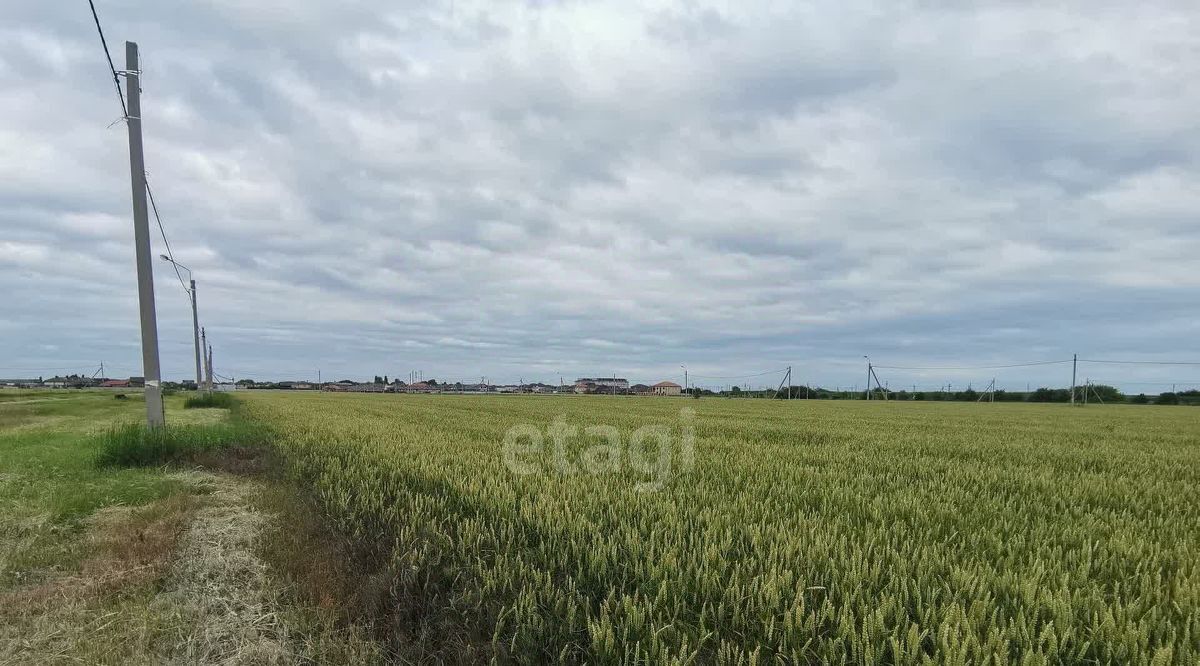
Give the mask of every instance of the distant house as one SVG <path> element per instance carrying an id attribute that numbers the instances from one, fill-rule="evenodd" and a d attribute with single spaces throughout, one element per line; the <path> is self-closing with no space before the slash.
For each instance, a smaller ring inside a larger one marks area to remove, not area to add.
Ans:
<path id="1" fill-rule="evenodd" d="M 629 384 L 627 379 L 614 377 L 599 377 L 595 378 L 580 378 L 576 380 L 574 389 L 575 393 L 626 393 L 629 389 Z"/>
<path id="2" fill-rule="evenodd" d="M 630 387 L 629 392 L 634 395 L 653 395 L 652 386 L 638 383 L 640 384 L 635 384 Z"/>
<path id="3" fill-rule="evenodd" d="M 655 395 L 677 396 L 681 394 L 682 387 L 678 384 L 668 381 L 664 381 L 656 384 L 651 387 Z"/>
<path id="4" fill-rule="evenodd" d="M 18 379 L 0 379 L 0 386 L 23 388 L 29 388 L 41 385 L 41 379 Z"/>
<path id="5" fill-rule="evenodd" d="M 102 388 L 127 388 L 131 387 L 131 382 L 128 380 L 118 380 L 113 379 L 102 381 L 99 386 Z"/>
<path id="6" fill-rule="evenodd" d="M 97 385 L 97 381 L 93 378 L 77 374 L 72 374 L 65 376 L 56 376 L 45 380 L 41 385 L 47 388 L 80 388 L 89 387 Z"/>

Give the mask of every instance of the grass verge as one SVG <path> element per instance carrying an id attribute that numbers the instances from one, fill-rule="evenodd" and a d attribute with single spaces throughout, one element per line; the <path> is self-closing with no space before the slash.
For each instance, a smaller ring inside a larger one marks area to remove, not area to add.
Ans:
<path id="1" fill-rule="evenodd" d="M 197 395 L 190 396 L 184 401 L 184 409 L 209 408 L 233 409 L 235 403 L 233 398 L 229 393 L 210 392 Z"/>
<path id="2" fill-rule="evenodd" d="M 208 453 L 236 448 L 251 448 L 264 446 L 268 440 L 266 429 L 237 421 L 204 425 L 186 425 L 149 428 L 141 424 L 127 424 L 115 426 L 101 434 L 96 462 L 99 467 L 133 467 L 163 464 Z"/>
<path id="3" fill-rule="evenodd" d="M 63 398 L 21 394 L 22 400 L 0 401 L 0 666 L 21 663 L 264 663 L 287 664 L 388 662 L 371 633 L 337 605 L 355 581 L 348 578 L 321 603 L 295 589 L 311 579 L 313 587 L 338 580 L 336 572 L 349 571 L 336 544 L 305 544 L 297 539 L 326 537 L 320 530 L 305 528 L 296 536 L 287 524 L 313 506 L 300 486 L 282 480 L 274 466 L 267 428 L 243 422 L 235 399 L 233 410 L 183 409 L 184 396 L 167 396 L 168 428 L 152 431 L 122 424 L 142 417 L 141 395 L 115 401 L 111 393 L 82 391 Z M 306 553 L 302 564 L 278 560 L 289 553 Z M 304 519 L 320 525 L 316 515 Z"/>

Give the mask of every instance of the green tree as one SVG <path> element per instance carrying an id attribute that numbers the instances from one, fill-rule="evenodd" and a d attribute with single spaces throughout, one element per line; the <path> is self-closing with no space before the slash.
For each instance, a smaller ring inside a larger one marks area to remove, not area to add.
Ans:
<path id="1" fill-rule="evenodd" d="M 1098 384 L 1093 384 L 1082 388 L 1089 392 L 1088 399 L 1090 401 L 1097 398 L 1104 403 L 1125 402 L 1125 396 L 1116 388 L 1108 385 Z"/>

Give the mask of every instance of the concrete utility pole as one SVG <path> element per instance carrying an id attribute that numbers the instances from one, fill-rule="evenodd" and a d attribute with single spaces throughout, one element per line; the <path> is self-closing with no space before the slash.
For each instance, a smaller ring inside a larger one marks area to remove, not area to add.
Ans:
<path id="1" fill-rule="evenodd" d="M 126 41 L 126 92 L 128 107 L 126 121 L 128 132 L 134 224 L 135 248 L 138 285 L 142 354 L 147 425 L 152 428 L 166 425 L 160 385 L 160 367 L 150 239 L 141 126 L 139 57 L 136 43 Z"/>
<path id="2" fill-rule="evenodd" d="M 209 348 L 206 336 L 206 331 L 202 326 L 201 331 L 201 346 L 203 357 L 204 378 L 203 389 L 207 391 L 211 391 L 211 368 L 208 350 Z"/>
<path id="3" fill-rule="evenodd" d="M 868 360 L 868 367 L 866 389 L 866 393 L 865 400 L 871 400 L 871 381 L 873 370 L 871 362 L 868 355 L 863 357 Z"/>
<path id="4" fill-rule="evenodd" d="M 1077 354 L 1073 354 L 1073 362 L 1071 386 L 1070 397 L 1070 404 L 1075 406 L 1076 381 L 1077 359 Z"/>
<path id="5" fill-rule="evenodd" d="M 195 360 L 196 386 L 199 391 L 202 378 L 202 369 L 198 319 L 197 304 L 197 296 L 195 279 L 191 279 L 190 284 L 191 302 L 192 306 Z"/>
<path id="6" fill-rule="evenodd" d="M 177 268 L 181 268 L 188 272 L 190 285 L 189 292 L 192 308 L 195 357 L 196 387 L 198 391 L 202 389 L 202 370 L 201 351 L 198 320 L 196 284 L 192 276 L 192 271 L 186 266 L 176 261 L 166 254 L 161 254 L 160 258 L 170 263 Z"/>

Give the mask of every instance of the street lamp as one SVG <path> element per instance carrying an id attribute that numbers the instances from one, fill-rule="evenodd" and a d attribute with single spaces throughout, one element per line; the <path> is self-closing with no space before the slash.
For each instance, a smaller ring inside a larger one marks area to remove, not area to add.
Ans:
<path id="1" fill-rule="evenodd" d="M 190 284 L 189 293 L 192 306 L 195 360 L 196 385 L 198 392 L 203 385 L 202 373 L 201 356 L 200 335 L 198 321 L 196 284 L 192 276 L 192 271 L 187 267 L 179 263 L 167 255 L 164 254 L 159 257 L 171 264 L 188 272 Z"/>

